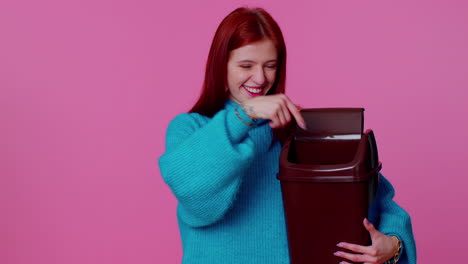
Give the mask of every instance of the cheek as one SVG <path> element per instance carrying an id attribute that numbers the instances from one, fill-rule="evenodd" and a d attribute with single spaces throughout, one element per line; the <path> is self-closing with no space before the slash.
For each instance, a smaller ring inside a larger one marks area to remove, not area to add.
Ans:
<path id="1" fill-rule="evenodd" d="M 241 85 L 246 82 L 249 76 L 248 74 L 241 72 L 237 72 L 233 78 L 234 84 L 239 85 L 237 86 Z"/>
<path id="2" fill-rule="evenodd" d="M 276 71 L 272 71 L 268 73 L 267 76 L 268 79 L 270 83 L 273 83 L 275 80 L 276 75 Z"/>
<path id="3" fill-rule="evenodd" d="M 231 69 L 228 74 L 228 82 L 234 85 L 242 81 L 244 77 L 244 74 L 241 72 L 237 70 L 233 69 Z"/>

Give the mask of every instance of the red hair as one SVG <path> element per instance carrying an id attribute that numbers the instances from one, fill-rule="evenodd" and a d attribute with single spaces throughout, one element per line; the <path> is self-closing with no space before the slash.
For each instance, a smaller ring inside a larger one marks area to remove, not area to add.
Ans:
<path id="1" fill-rule="evenodd" d="M 229 97 L 229 90 L 226 90 L 227 85 L 227 65 L 230 52 L 235 49 L 265 39 L 270 39 L 273 43 L 277 51 L 277 64 L 275 81 L 271 88 L 267 94 L 285 93 L 286 67 L 286 49 L 284 39 L 279 26 L 269 13 L 261 8 L 251 8 L 241 7 L 233 11 L 226 17 L 223 20 L 217 29 L 210 49 L 207 61 L 204 81 L 200 97 L 190 111 L 211 117 L 216 113 L 223 108 L 226 101 Z"/>

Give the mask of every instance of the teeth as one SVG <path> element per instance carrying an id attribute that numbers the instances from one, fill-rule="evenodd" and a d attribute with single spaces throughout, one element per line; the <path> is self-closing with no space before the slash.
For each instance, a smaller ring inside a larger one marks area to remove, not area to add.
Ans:
<path id="1" fill-rule="evenodd" d="M 252 88 L 245 86 L 244 87 L 245 89 L 252 93 L 259 93 L 263 90 L 260 88 Z"/>

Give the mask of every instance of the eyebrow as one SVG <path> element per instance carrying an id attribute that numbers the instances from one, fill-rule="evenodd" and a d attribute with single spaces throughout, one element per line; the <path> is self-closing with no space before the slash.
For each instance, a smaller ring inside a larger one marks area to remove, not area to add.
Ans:
<path id="1" fill-rule="evenodd" d="M 238 61 L 238 63 L 245 62 L 255 63 L 255 61 L 250 60 L 246 59 L 244 60 Z M 275 59 L 270 60 L 266 61 L 267 63 L 270 62 L 274 62 L 278 61 Z"/>

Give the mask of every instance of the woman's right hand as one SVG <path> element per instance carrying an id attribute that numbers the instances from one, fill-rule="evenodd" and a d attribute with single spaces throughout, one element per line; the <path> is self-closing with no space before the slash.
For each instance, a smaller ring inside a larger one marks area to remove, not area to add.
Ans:
<path id="1" fill-rule="evenodd" d="M 300 108 L 293 103 L 285 94 L 275 94 L 273 95 L 268 95 L 255 97 L 247 100 L 242 103 L 241 106 L 245 113 L 253 119 L 266 119 L 271 120 L 270 124 L 271 128 L 281 128 L 286 126 L 292 119 L 293 116 L 297 123 L 301 128 L 306 129 L 305 121 L 304 120 L 300 113 Z"/>

